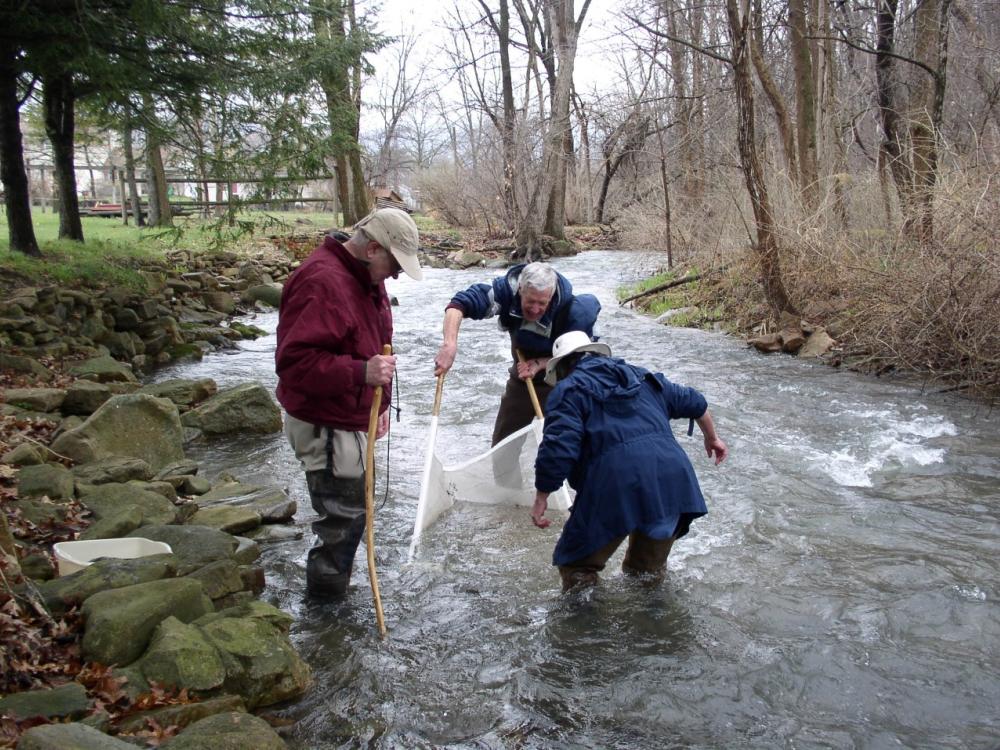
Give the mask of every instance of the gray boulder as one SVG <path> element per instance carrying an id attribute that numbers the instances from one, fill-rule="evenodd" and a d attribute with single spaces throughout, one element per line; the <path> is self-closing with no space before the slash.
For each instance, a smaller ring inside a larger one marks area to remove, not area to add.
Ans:
<path id="1" fill-rule="evenodd" d="M 110 539 L 123 537 L 142 526 L 143 522 L 143 512 L 141 508 L 133 506 L 123 508 L 94 522 L 78 536 L 79 540 L 87 540 Z"/>
<path id="2" fill-rule="evenodd" d="M 87 463 L 111 456 L 129 456 L 142 459 L 155 471 L 170 463 L 183 459 L 183 432 L 176 406 L 170 401 L 142 394 L 114 396 L 105 403 L 81 425 L 60 435 L 51 446 L 53 451 L 69 457 L 78 463 Z"/>
<path id="3" fill-rule="evenodd" d="M 246 590 L 246 586 L 239 567 L 234 560 L 220 560 L 211 563 L 189 574 L 189 577 L 196 579 L 201 582 L 205 594 L 214 602 L 229 595 Z"/>
<path id="4" fill-rule="evenodd" d="M 235 536 L 238 541 L 238 546 L 233 554 L 233 558 L 239 565 L 248 565 L 260 558 L 261 552 L 259 544 L 250 538 L 243 536 Z"/>
<path id="5" fill-rule="evenodd" d="M 179 689 L 184 688 L 202 693 L 220 688 L 225 680 L 226 672 L 221 655 L 198 627 L 182 622 L 174 617 L 167 617 L 157 626 L 146 652 L 136 664 L 147 681 L 153 681 Z"/>
<path id="6" fill-rule="evenodd" d="M 86 599 L 100 592 L 175 577 L 176 573 L 176 562 L 172 555 L 157 555 L 131 559 L 105 558 L 97 560 L 90 565 L 72 574 L 39 584 L 38 589 L 46 606 L 52 614 L 58 617 L 73 607 L 81 605 Z"/>
<path id="7" fill-rule="evenodd" d="M 265 750 L 285 750 L 287 746 L 281 738 L 265 720 L 247 713 L 231 712 L 213 715 L 192 724 L 162 747 L 168 750 Z"/>
<path id="8" fill-rule="evenodd" d="M 115 455 L 106 457 L 90 463 L 74 467 L 72 473 L 78 483 L 97 485 L 111 483 L 123 483 L 133 480 L 150 480 L 153 476 L 153 470 L 147 462 L 139 458 Z"/>
<path id="9" fill-rule="evenodd" d="M 173 524 L 177 519 L 179 509 L 173 503 L 162 495 L 129 485 L 119 484 L 104 484 L 85 487 L 87 492 L 80 497 L 80 503 L 90 510 L 98 520 L 108 519 L 127 509 L 138 508 L 141 512 L 143 525 Z"/>
<path id="10" fill-rule="evenodd" d="M 231 293 L 216 290 L 214 291 L 207 291 L 202 294 L 202 299 L 208 308 L 231 316 L 236 311 L 236 301 Z"/>
<path id="11" fill-rule="evenodd" d="M 130 664 L 143 654 L 156 627 L 170 615 L 183 622 L 190 622 L 214 610 L 210 600 L 205 595 L 199 582 L 188 578 L 160 580 L 101 592 L 89 597 L 84 603 L 82 609 L 85 625 L 82 647 L 83 657 L 104 664 Z"/>
<path id="12" fill-rule="evenodd" d="M 48 464 L 32 465 L 21 468 L 18 476 L 19 482 L 18 486 L 20 498 L 46 496 L 53 500 L 66 500 L 74 498 L 74 482 L 72 472 L 60 464 Z"/>
<path id="13" fill-rule="evenodd" d="M 29 466 L 38 465 L 46 462 L 48 452 L 47 448 L 27 442 L 23 442 L 0 456 L 0 463 L 8 464 L 14 466 Z"/>
<path id="14" fill-rule="evenodd" d="M 244 534 L 248 538 L 260 544 L 270 544 L 296 540 L 300 539 L 305 535 L 301 527 L 269 524 L 266 524 Z"/>
<path id="15" fill-rule="evenodd" d="M 107 384 L 82 379 L 76 381 L 67 389 L 65 398 L 61 406 L 62 413 L 68 415 L 80 415 L 87 416 L 93 413 L 106 401 L 112 396 L 111 391 Z"/>
<path id="16" fill-rule="evenodd" d="M 119 732 L 132 733 L 148 729 L 148 720 L 153 720 L 161 727 L 174 726 L 184 728 L 202 719 L 217 714 L 235 712 L 246 713 L 245 702 L 238 696 L 222 695 L 195 703 L 171 705 L 132 714 L 119 720 L 117 724 Z M 251 750 L 254 746 L 246 745 L 246 750 Z"/>
<path id="17" fill-rule="evenodd" d="M 299 696 L 307 690 L 311 682 L 311 670 L 290 645 L 286 634 L 289 615 L 257 600 L 244 606 L 225 611 L 217 616 L 210 615 L 196 622 L 208 639 L 219 651 L 226 669 L 226 678 L 223 688 L 226 692 L 239 694 L 245 699 L 249 709 L 281 702 Z"/>
<path id="18" fill-rule="evenodd" d="M 190 523 L 214 528 L 234 535 L 249 531 L 261 525 L 261 516 L 256 512 L 247 508 L 225 505 L 215 505 L 205 508 L 200 508 L 191 518 Z"/>
<path id="19" fill-rule="evenodd" d="M 120 740 L 82 723 L 73 723 L 69 724 L 50 724 L 34 727 L 24 732 L 17 746 L 18 750 L 135 750 L 135 745 Z"/>
<path id="20" fill-rule="evenodd" d="M 147 538 L 156 541 L 168 543 L 177 562 L 178 575 L 185 575 L 217 560 L 232 559 L 239 543 L 235 537 L 227 533 L 206 526 L 192 525 L 175 526 L 171 525 L 146 526 L 128 535 Z"/>
<path id="21" fill-rule="evenodd" d="M 183 421 L 184 425 L 202 430 L 205 434 L 212 435 L 236 433 L 259 433 L 264 434 L 277 432 L 282 429 L 281 411 L 270 392 L 259 383 L 254 382 L 243 384 L 221 391 L 203 404 L 185 414 Z"/>
<path id="22" fill-rule="evenodd" d="M 0 370 L 10 370 L 21 373 L 28 374 L 42 381 L 47 382 L 53 379 L 53 373 L 35 359 L 31 357 L 16 355 L 12 355 L 0 352 Z"/>
<path id="23" fill-rule="evenodd" d="M 81 378 L 95 381 L 100 383 L 115 382 L 134 382 L 136 378 L 130 368 L 114 359 L 109 354 L 87 360 L 69 369 L 71 374 Z"/>
<path id="24" fill-rule="evenodd" d="M 6 403 L 11 404 L 27 409 L 42 412 L 53 412 L 59 410 L 66 396 L 66 390 L 55 388 L 8 388 L 4 394 Z"/>
<path id="25" fill-rule="evenodd" d="M 55 503 L 45 498 L 35 498 L 23 497 L 10 507 L 17 508 L 22 518 L 37 526 L 66 522 L 73 513 L 70 504 L 60 503 Z"/>
<path id="26" fill-rule="evenodd" d="M 177 489 L 185 495 L 203 495 L 211 490 L 211 484 L 206 478 L 195 476 L 185 476 Z"/>
<path id="27" fill-rule="evenodd" d="M 143 386 L 138 392 L 169 399 L 179 406 L 188 406 L 203 401 L 217 393 L 218 389 L 216 382 L 210 378 L 200 379 L 172 379 Z"/>
<path id="28" fill-rule="evenodd" d="M 273 282 L 252 286 L 243 293 L 242 298 L 245 302 L 261 302 L 273 308 L 279 308 L 283 286 L 279 283 Z"/>
<path id="29" fill-rule="evenodd" d="M 12 716 L 22 720 L 37 717 L 50 719 L 79 718 L 88 713 L 91 707 L 91 702 L 87 696 L 85 688 L 80 683 L 72 682 L 51 689 L 35 690 L 12 694 L 0 699 L 0 715 Z"/>
<path id="30" fill-rule="evenodd" d="M 224 504 L 242 507 L 252 510 L 260 515 L 262 523 L 283 523 L 292 520 L 297 509 L 297 503 L 289 497 L 284 490 L 276 486 L 262 487 L 236 482 L 222 482 L 197 498 L 198 505 L 202 508 L 212 507 L 219 504 Z"/>

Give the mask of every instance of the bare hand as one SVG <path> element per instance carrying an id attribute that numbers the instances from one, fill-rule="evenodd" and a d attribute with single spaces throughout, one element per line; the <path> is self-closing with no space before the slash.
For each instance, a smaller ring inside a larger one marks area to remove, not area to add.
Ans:
<path id="1" fill-rule="evenodd" d="M 550 519 L 544 517 L 547 507 L 547 503 L 548 493 L 537 492 L 531 515 L 534 525 L 539 528 L 547 528 L 551 523 Z"/>
<path id="2" fill-rule="evenodd" d="M 435 377 L 448 372 L 454 362 L 457 352 L 457 344 L 452 344 L 444 343 L 440 348 L 434 362 L 435 366 Z"/>
<path id="3" fill-rule="evenodd" d="M 706 438 L 705 443 L 705 448 L 710 459 L 714 456 L 716 465 L 720 464 L 724 461 L 728 454 L 728 449 L 725 443 L 717 437 L 712 440 Z"/>
<path id="4" fill-rule="evenodd" d="M 390 410 L 388 409 L 381 413 L 378 417 L 376 432 L 376 439 L 380 439 L 388 433 L 390 418 Z"/>
<path id="5" fill-rule="evenodd" d="M 375 355 L 366 362 L 365 379 L 366 384 L 373 386 L 385 386 L 389 384 L 393 376 L 396 364 L 396 355 Z"/>
<path id="6" fill-rule="evenodd" d="M 536 373 L 540 371 L 539 360 L 535 359 L 531 359 L 524 362 L 517 362 L 517 372 L 519 379 L 526 380 L 533 378 Z"/>

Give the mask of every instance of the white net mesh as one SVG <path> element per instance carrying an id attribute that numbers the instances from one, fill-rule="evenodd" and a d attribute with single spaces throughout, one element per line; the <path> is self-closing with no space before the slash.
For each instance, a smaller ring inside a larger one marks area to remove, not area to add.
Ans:
<path id="1" fill-rule="evenodd" d="M 411 550 L 411 556 L 421 533 L 457 501 L 497 505 L 532 506 L 535 498 L 534 479 L 534 462 L 542 435 L 542 420 L 536 418 L 532 424 L 509 436 L 488 451 L 470 460 L 444 467 L 433 451 L 433 442 L 436 431 L 436 418 L 431 430 L 431 439 L 425 464 Z M 560 490 L 551 494 L 547 502 L 550 509 L 567 510 L 572 502 L 569 488 L 565 483 Z"/>

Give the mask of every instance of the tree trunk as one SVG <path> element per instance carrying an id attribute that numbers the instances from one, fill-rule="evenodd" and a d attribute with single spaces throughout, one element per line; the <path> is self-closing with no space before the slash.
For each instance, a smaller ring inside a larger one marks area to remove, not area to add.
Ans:
<path id="1" fill-rule="evenodd" d="M 133 129 L 131 120 L 127 114 L 123 130 L 123 148 L 125 164 L 124 168 L 128 190 L 128 200 L 131 206 L 133 216 L 138 227 L 146 226 L 145 218 L 142 212 L 136 177 L 133 143 Z M 124 194 L 121 200 L 125 201 Z"/>
<path id="2" fill-rule="evenodd" d="M 667 267 L 672 270 L 673 266 L 671 211 L 668 176 L 667 171 L 666 152 L 663 140 L 663 129 L 657 122 L 657 137 L 659 149 L 660 174 L 664 205 L 664 230 L 667 258 Z"/>
<path id="3" fill-rule="evenodd" d="M 785 161 L 785 166 L 789 179 L 801 188 L 793 127 L 786 103 L 778 85 L 771 73 L 763 54 L 763 31 L 759 23 L 754 25 L 752 36 L 749 41 L 752 59 L 758 78 L 775 115 L 782 146 L 782 151 Z M 754 0 L 756 18 L 761 18 L 760 0 Z"/>
<path id="4" fill-rule="evenodd" d="M 143 103 L 147 123 L 146 132 L 146 175 L 148 198 L 148 225 L 152 227 L 166 227 L 172 225 L 172 220 L 167 193 L 167 186 L 159 139 L 155 129 L 157 121 L 154 103 L 150 94 L 143 94 Z"/>
<path id="5" fill-rule="evenodd" d="M 594 214 L 593 197 L 593 178 L 591 168 L 591 154 L 589 132 L 589 121 L 585 104 L 578 97 L 574 97 L 574 107 L 580 130 L 580 156 L 577 171 L 577 186 L 578 200 L 582 210 L 582 221 L 587 224 L 592 223 Z"/>
<path id="6" fill-rule="evenodd" d="M 353 117 L 352 143 L 348 155 L 352 171 L 354 207 L 357 222 L 364 217 L 372 210 L 361 157 L 360 139 L 361 97 L 363 64 L 360 51 L 351 60 L 352 85 L 349 93 Z M 354 37 L 358 32 L 357 20 L 354 0 L 343 0 L 346 7 L 350 34 Z"/>
<path id="7" fill-rule="evenodd" d="M 93 166 L 90 155 L 88 146 L 84 145 L 82 148 L 84 153 L 85 165 L 87 169 L 90 189 L 90 195 L 91 199 L 96 201 L 98 197 Z M 112 185 L 114 189 L 114 176 L 112 173 Z M 115 202 L 113 196 L 111 202 Z"/>
<path id="8" fill-rule="evenodd" d="M 757 153 L 754 121 L 755 115 L 752 82 L 750 68 L 748 30 L 750 13 L 741 19 L 736 0 L 725 0 L 732 43 L 734 78 L 738 116 L 738 147 L 741 164 L 754 213 L 757 236 L 754 246 L 760 267 L 762 285 L 766 300 L 777 318 L 784 312 L 796 313 L 785 289 L 781 272 L 780 257 L 772 206 L 763 176 L 763 170 Z"/>
<path id="9" fill-rule="evenodd" d="M 84 240 L 78 202 L 74 160 L 75 109 L 75 97 L 70 73 L 61 73 L 43 78 L 43 103 L 45 127 L 53 152 L 54 174 L 60 200 L 59 211 L 59 239 Z"/>
<path id="10" fill-rule="evenodd" d="M 809 41 L 810 34 L 805 9 L 805 0 L 788 0 L 790 34 L 795 81 L 796 123 L 800 190 L 806 208 L 811 212 L 819 205 L 818 185 L 816 118 L 816 90 L 813 70 L 814 66 Z"/>
<path id="11" fill-rule="evenodd" d="M 20 105 L 17 89 L 17 52 L 0 34 L 0 179 L 2 179 L 10 248 L 15 251 L 34 257 L 42 257 L 33 229 L 29 188 L 25 165 L 19 111 Z"/>
<path id="12" fill-rule="evenodd" d="M 502 195 L 508 214 L 513 221 L 515 235 L 523 234 L 515 187 L 515 144 L 516 112 L 514 99 L 510 55 L 510 21 L 508 0 L 500 0 L 499 11 L 499 24 L 497 29 L 501 68 L 502 116 L 500 124 L 503 166 L 503 175 Z"/>
<path id="13" fill-rule="evenodd" d="M 690 164 L 691 170 L 688 175 L 688 183 L 687 198 L 690 206 L 700 206 L 704 197 L 706 181 L 706 161 L 705 134 L 708 129 L 705 124 L 705 102 L 710 98 L 705 91 L 705 61 L 702 55 L 694 54 L 691 65 L 692 69 L 691 104 L 689 111 Z M 706 15 L 706 5 L 702 3 L 692 3 L 692 41 L 697 47 L 704 43 L 704 31 Z"/>
<path id="14" fill-rule="evenodd" d="M 318 81 L 325 97 L 337 169 L 337 191 L 344 226 L 353 225 L 367 214 L 369 206 L 358 142 L 361 60 L 357 57 L 351 60 L 338 60 L 338 64 L 329 66 L 318 74 Z M 347 45 L 347 27 L 354 24 L 354 0 L 310 0 L 313 31 L 318 42 L 328 47 L 332 57 L 334 49 L 344 49 Z"/>
<path id="15" fill-rule="evenodd" d="M 158 140 L 147 130 L 146 154 L 148 197 L 148 225 L 154 227 L 166 227 L 172 225 L 172 220 L 167 193 L 167 186 L 162 156 Z"/>
<path id="16" fill-rule="evenodd" d="M 565 206 L 568 165 L 573 152 L 570 112 L 573 77 L 579 32 L 589 5 L 589 0 L 585 0 L 579 18 L 575 17 L 574 0 L 547 0 L 551 23 L 556 42 L 554 46 L 558 66 L 553 93 L 549 127 L 550 171 L 551 186 L 547 198 L 546 214 L 543 233 L 561 239 L 565 239 Z"/>
<path id="17" fill-rule="evenodd" d="M 883 133 L 881 148 L 898 193 L 905 231 L 910 222 L 913 188 L 913 180 L 911 164 L 904 148 L 902 129 L 896 97 L 894 34 L 898 0 L 880 0 L 876 20 L 876 81 L 877 97 Z"/>
<path id="18" fill-rule="evenodd" d="M 935 72 L 934 76 L 919 70 L 920 80 L 913 93 L 915 106 L 911 107 L 910 136 L 913 152 L 913 166 L 915 209 L 914 219 L 917 239 L 925 243 L 932 239 L 934 222 L 933 202 L 938 168 L 937 135 L 940 129 L 943 112 L 947 61 L 948 29 L 947 17 L 950 0 L 924 0 L 915 11 L 914 23 L 915 27 L 916 59 Z"/>

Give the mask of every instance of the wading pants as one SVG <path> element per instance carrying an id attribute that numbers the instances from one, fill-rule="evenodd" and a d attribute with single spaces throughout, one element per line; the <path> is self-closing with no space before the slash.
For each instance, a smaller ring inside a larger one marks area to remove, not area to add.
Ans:
<path id="1" fill-rule="evenodd" d="M 659 583 L 665 575 L 666 561 L 675 538 L 656 540 L 637 531 L 626 537 L 619 537 L 593 553 L 570 564 L 559 566 L 563 592 L 577 586 L 595 585 L 599 579 L 599 572 L 603 570 L 607 562 L 624 540 L 628 538 L 628 547 L 622 565 L 622 570 L 626 575 L 646 577 L 651 584 Z"/>
<path id="2" fill-rule="evenodd" d="M 516 376 L 516 368 L 508 379 L 500 404 L 493 431 L 492 444 L 494 446 L 511 434 L 530 424 L 536 415 L 530 397 L 526 383 Z M 544 413 L 547 398 L 553 387 L 547 384 L 539 377 L 533 380 L 540 405 Z"/>
<path id="3" fill-rule="evenodd" d="M 329 469 L 305 472 L 312 507 L 320 517 L 311 525 L 316 537 L 316 544 L 308 552 L 306 573 L 307 591 L 311 596 L 333 598 L 343 596 L 346 592 L 350 579 L 356 551 L 365 532 L 366 518 L 364 477 L 354 478 L 336 478 Z"/>

